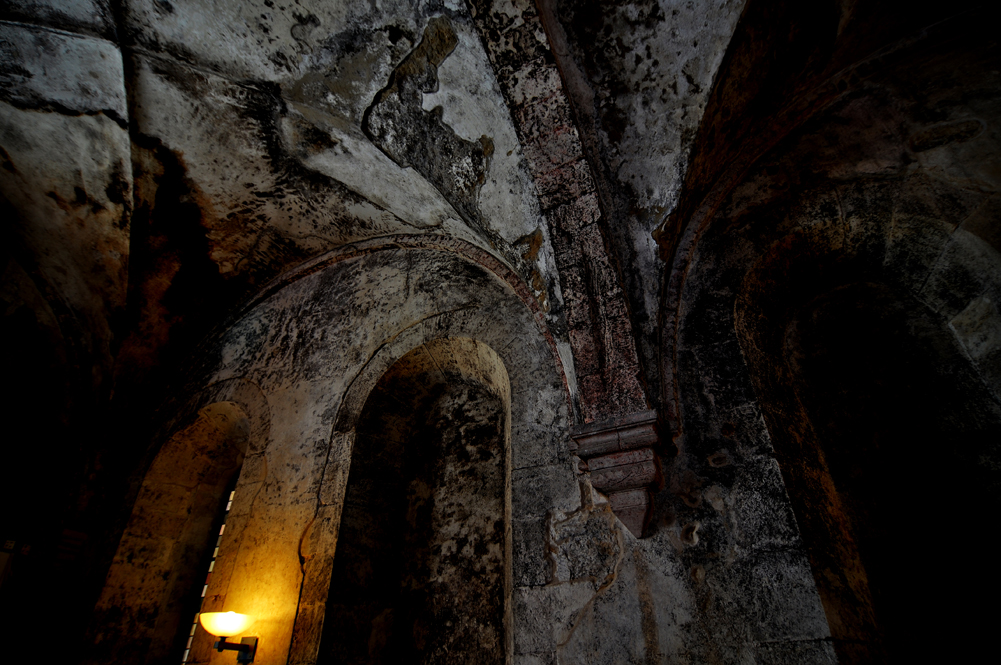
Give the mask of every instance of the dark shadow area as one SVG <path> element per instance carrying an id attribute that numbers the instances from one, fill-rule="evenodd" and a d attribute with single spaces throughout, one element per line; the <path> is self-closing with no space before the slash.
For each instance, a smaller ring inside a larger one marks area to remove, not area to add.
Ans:
<path id="1" fill-rule="evenodd" d="M 1001 412 L 951 338 L 919 303 L 898 296 L 882 284 L 862 283 L 839 288 L 813 301 L 790 327 L 795 388 L 806 409 L 857 542 L 858 556 L 868 576 L 876 618 L 885 636 L 886 650 L 892 662 L 917 662 L 933 648 L 942 652 L 970 650 L 979 642 L 984 649 L 993 621 L 983 610 L 983 598 L 997 595 L 1001 580 L 986 530 L 998 511 L 1001 458 Z"/>
<path id="2" fill-rule="evenodd" d="M 86 388 L 87 372 L 76 361 L 79 346 L 64 335 L 58 310 L 54 311 L 45 300 L 46 285 L 32 277 L 17 261 L 8 256 L 6 246 L 0 253 L 0 342 L 5 350 L 0 357 L 0 374 L 6 387 L 0 405 L 0 416 L 8 426 L 0 451 L 0 636 L 7 645 L 4 653 L 15 660 L 29 659 L 35 650 L 31 644 L 45 639 L 45 631 L 36 619 L 50 608 L 53 598 L 61 597 L 62 610 L 74 617 L 84 615 L 89 608 L 77 589 L 83 561 L 94 544 L 75 519 L 68 518 L 88 497 L 73 496 L 81 481 L 84 451 L 91 442 L 79 434 L 88 412 L 80 405 L 93 406 Z M 76 629 L 79 619 L 69 628 Z"/>
<path id="3" fill-rule="evenodd" d="M 832 288 L 798 309 L 786 325 L 781 316 L 757 320 L 772 330 L 752 333 L 777 341 L 777 332 L 785 328 L 781 351 L 759 367 L 772 376 L 756 378 L 767 389 L 759 396 L 783 460 L 783 469 L 841 662 L 918 662 L 930 656 L 951 658 L 982 653 L 991 634 L 991 616 L 983 610 L 984 600 L 1001 592 L 1001 578 L 988 534 L 1001 500 L 1001 409 L 936 315 L 912 298 L 879 283 L 863 282 Z M 772 302 L 773 315 L 784 309 Z"/>

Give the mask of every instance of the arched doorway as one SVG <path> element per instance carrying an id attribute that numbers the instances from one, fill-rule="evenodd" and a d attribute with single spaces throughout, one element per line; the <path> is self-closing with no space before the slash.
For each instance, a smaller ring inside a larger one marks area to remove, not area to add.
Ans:
<path id="1" fill-rule="evenodd" d="M 506 371 L 499 357 L 487 346 L 472 339 L 431 340 L 404 355 L 384 373 L 368 397 L 358 418 L 318 663 L 506 663 L 510 577 L 510 492 L 509 488 L 510 390 Z"/>

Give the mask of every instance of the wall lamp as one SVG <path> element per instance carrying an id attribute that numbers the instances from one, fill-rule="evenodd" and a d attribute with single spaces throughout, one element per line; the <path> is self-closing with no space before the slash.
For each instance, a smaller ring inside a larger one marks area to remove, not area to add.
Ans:
<path id="1" fill-rule="evenodd" d="M 254 621 L 254 618 L 248 615 L 227 611 L 229 612 L 204 612 L 199 614 L 199 622 L 208 633 L 221 638 L 213 644 L 218 651 L 231 650 L 237 651 L 237 663 L 253 663 L 258 641 L 258 637 L 242 637 L 240 643 L 226 641 L 227 637 L 239 635 L 247 630 Z"/>

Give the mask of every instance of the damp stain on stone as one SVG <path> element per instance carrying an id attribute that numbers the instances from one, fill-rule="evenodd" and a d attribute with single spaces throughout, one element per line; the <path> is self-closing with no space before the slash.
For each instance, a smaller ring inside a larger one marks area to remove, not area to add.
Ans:
<path id="1" fill-rule="evenodd" d="M 290 32 L 292 37 L 297 41 L 304 44 L 313 30 L 320 26 L 320 21 L 314 14 L 301 15 L 295 12 L 294 17 L 298 23 L 291 28 Z"/>
<path id="2" fill-rule="evenodd" d="M 219 302 L 236 296 L 240 287 L 223 279 L 211 257 L 211 246 L 203 217 L 203 195 L 189 178 L 183 156 L 165 146 L 157 139 L 137 133 L 133 135 L 134 151 L 144 165 L 137 173 L 136 207 L 131 226 L 129 276 L 129 308 L 136 318 L 129 324 L 140 329 L 128 343 L 131 356 L 144 359 L 147 368 L 165 367 L 188 351 L 197 341 L 199 332 L 217 321 Z M 160 326 L 159 332 L 150 333 L 154 326 Z"/>
<path id="3" fill-rule="evenodd" d="M 694 522 L 687 525 L 682 529 L 681 536 L 682 542 L 689 546 L 693 546 L 697 545 L 700 539 L 698 533 L 699 528 L 701 526 L 699 522 Z"/>
<path id="4" fill-rule="evenodd" d="M 521 257 L 527 261 L 535 261 L 542 246 L 543 240 L 543 234 L 539 227 L 533 232 L 514 240 L 513 245 L 517 248 L 525 248 L 521 253 Z"/>

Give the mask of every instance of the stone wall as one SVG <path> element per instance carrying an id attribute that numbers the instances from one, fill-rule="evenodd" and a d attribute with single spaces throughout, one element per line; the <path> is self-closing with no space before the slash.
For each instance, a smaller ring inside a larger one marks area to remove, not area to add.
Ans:
<path id="1" fill-rule="evenodd" d="M 976 542 L 996 510 L 1001 387 L 997 42 L 986 13 L 961 2 L 925 8 L 892 2 L 634 1 L 431 0 L 409 3 L 250 0 L 209 2 L 0 0 L 0 261 L 6 421 L 28 424 L 0 458 L 0 526 L 20 533 L 1 592 L 14 651 L 38 643 L 28 617 L 55 596 L 67 597 L 68 636 L 87 662 L 176 662 L 217 503 L 231 480 L 238 488 L 204 606 L 256 613 L 260 663 L 336 661 L 343 633 L 355 636 L 352 659 L 408 659 L 538 663 L 819 663 L 955 657 L 991 631 L 973 593 L 999 590 L 990 551 Z M 192 648 L 193 662 L 228 662 L 199 631 Z M 358 579 L 379 567 L 378 603 Z M 357 581 L 352 605 L 336 592 L 343 579 Z M 958 646 L 927 636 L 974 635 Z"/>
<path id="2" fill-rule="evenodd" d="M 960 646 L 937 636 L 981 625 L 974 599 L 955 587 L 921 553 L 921 535 L 944 523 L 970 532 L 997 504 L 996 443 L 1001 426 L 994 343 L 1001 326 L 993 309 L 1001 273 L 993 201 L 999 184 L 989 165 L 998 147 L 997 49 L 968 34 L 973 17 L 939 25 L 838 73 L 817 90 L 793 98 L 806 121 L 773 129 L 773 145 L 730 185 L 722 199 L 693 216 L 675 279 L 676 336 L 666 337 L 679 401 L 679 456 L 673 472 L 684 503 L 675 502 L 680 520 L 698 520 L 708 547 L 729 557 L 703 564 L 707 577 L 735 575 L 745 561 L 793 561 L 805 580 L 812 569 L 839 659 L 845 662 L 883 662 L 978 650 L 974 638 Z M 975 506 L 958 512 L 936 500 L 924 500 L 931 487 L 966 485 Z M 753 512 L 741 516 L 719 508 L 750 487 L 761 493 Z M 758 553 L 740 543 L 752 523 L 767 532 L 770 546 Z M 986 570 L 987 549 L 973 544 L 963 557 Z M 997 589 L 997 577 L 988 572 L 978 579 L 982 588 Z M 817 633 L 812 648 L 830 648 Z M 748 157 L 727 155 L 730 164 Z"/>
<path id="3" fill-rule="evenodd" d="M 688 522 L 664 521 L 650 538 L 639 541 L 620 524 L 607 503 L 573 467 L 569 450 L 569 399 L 553 344 L 526 301 L 495 274 L 451 251 L 389 247 L 365 253 L 332 255 L 323 266 L 288 281 L 253 306 L 211 346 L 191 387 L 238 379 L 260 388 L 270 417 L 267 443 L 248 452 L 238 484 L 234 526 L 228 526 L 219 554 L 225 574 L 212 576 L 205 609 L 239 609 L 259 616 L 254 632 L 261 638 L 257 662 L 311 662 L 329 652 L 322 623 L 337 595 L 337 541 L 354 461 L 389 413 L 366 403 L 385 392 L 378 382 L 406 371 L 408 403 L 440 404 L 432 421 L 436 437 L 467 436 L 466 452 L 492 456 L 487 440 L 461 425 L 457 431 L 446 425 L 442 396 L 464 391 L 467 397 L 447 403 L 477 409 L 464 386 L 473 379 L 498 396 L 506 393 L 490 366 L 502 367 L 510 384 L 509 512 L 488 506 L 493 499 L 479 491 L 455 504 L 462 492 L 443 494 L 439 505 L 471 515 L 482 509 L 504 522 L 503 568 L 509 580 L 492 608 L 503 607 L 503 657 L 521 663 L 731 660 L 747 653 L 769 654 L 776 638 L 797 641 L 805 630 L 827 630 L 805 561 L 767 558 L 754 565 L 742 563 L 721 579 L 704 558 L 716 532 Z M 761 484 L 739 491 L 708 488 L 706 501 L 724 514 L 754 516 L 752 522 L 739 522 L 744 546 L 751 552 L 771 551 L 776 526 L 770 516 L 760 516 Z M 491 557 L 489 548 L 471 565 L 441 563 L 457 583 L 476 588 Z M 393 455 L 379 453 L 370 462 L 358 462 L 359 483 L 382 465 L 391 474 Z M 197 662 L 210 659 L 209 638 L 198 632 L 192 652 Z M 343 532 L 348 539 L 377 538 L 378 530 L 362 535 L 353 516 Z M 475 520 L 441 521 L 442 534 L 462 523 L 468 539 Z M 453 538 L 417 538 L 421 548 L 438 541 L 446 553 Z M 715 597 L 735 604 L 699 606 L 700 599 Z M 366 634 L 381 634 L 372 617 Z M 463 338 L 473 347 L 460 353 Z M 444 604 L 442 617 L 457 608 Z"/>

